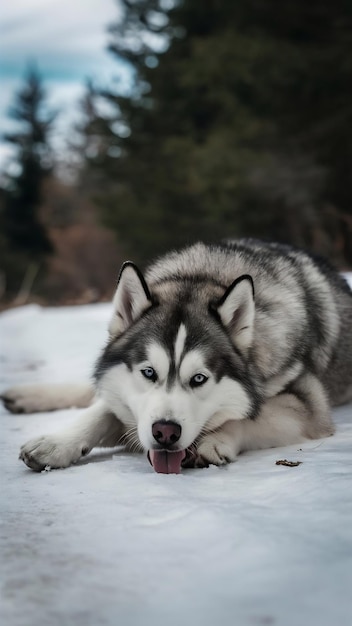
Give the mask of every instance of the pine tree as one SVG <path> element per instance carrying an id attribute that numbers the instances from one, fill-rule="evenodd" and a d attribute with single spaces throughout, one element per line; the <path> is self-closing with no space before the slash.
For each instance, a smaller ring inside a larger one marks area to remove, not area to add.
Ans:
<path id="1" fill-rule="evenodd" d="M 25 78 L 25 84 L 16 95 L 14 105 L 8 115 L 19 124 L 19 131 L 8 133 L 3 138 L 15 146 L 15 173 L 7 174 L 5 186 L 2 191 L 3 199 L 3 230 L 9 248 L 30 260 L 41 261 L 52 251 L 52 246 L 39 216 L 39 211 L 42 198 L 43 183 L 53 172 L 53 156 L 49 138 L 55 115 L 46 110 L 46 95 L 39 72 L 35 68 L 30 67 Z"/>
<path id="2" fill-rule="evenodd" d="M 118 24 L 111 27 L 110 51 L 131 66 L 135 87 L 125 96 L 108 91 L 100 94 L 110 106 L 111 115 L 97 115 L 94 124 L 100 139 L 100 151 L 88 157 L 89 166 L 100 172 L 99 200 L 106 221 L 141 259 L 198 238 L 211 240 L 224 236 L 253 235 L 288 241 L 352 262 L 351 221 L 352 192 L 350 171 L 352 148 L 349 97 L 349 83 L 352 76 L 350 26 L 351 10 L 343 0 L 335 2 L 293 0 L 284 12 L 278 0 L 182 0 L 122 0 L 123 15 Z"/>

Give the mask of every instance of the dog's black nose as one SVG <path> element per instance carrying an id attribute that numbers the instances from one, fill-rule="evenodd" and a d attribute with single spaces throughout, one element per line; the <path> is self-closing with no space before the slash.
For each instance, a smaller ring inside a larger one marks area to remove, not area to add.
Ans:
<path id="1" fill-rule="evenodd" d="M 180 439 L 181 433 L 181 426 L 175 422 L 167 420 L 159 420 L 152 425 L 152 434 L 157 443 L 166 448 L 170 448 Z"/>

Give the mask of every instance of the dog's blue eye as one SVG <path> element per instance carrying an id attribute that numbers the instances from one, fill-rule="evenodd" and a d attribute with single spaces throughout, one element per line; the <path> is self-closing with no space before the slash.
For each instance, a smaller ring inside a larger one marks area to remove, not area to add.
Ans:
<path id="1" fill-rule="evenodd" d="M 208 379 L 208 377 L 204 374 L 199 373 L 195 375 L 190 379 L 190 385 L 192 388 L 202 386 Z"/>
<path id="2" fill-rule="evenodd" d="M 145 378 L 154 382 L 157 380 L 157 375 L 153 367 L 147 367 L 143 369 L 142 368 L 141 372 Z"/>

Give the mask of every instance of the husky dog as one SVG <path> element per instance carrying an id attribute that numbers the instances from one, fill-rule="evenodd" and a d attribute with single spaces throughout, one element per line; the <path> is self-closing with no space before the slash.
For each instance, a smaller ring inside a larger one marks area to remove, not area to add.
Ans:
<path id="1" fill-rule="evenodd" d="M 149 458 L 156 472 L 179 473 L 182 467 L 200 467 L 230 463 L 242 451 L 286 445 L 333 435 L 334 429 L 329 407 L 352 400 L 352 294 L 346 282 L 327 263 L 293 247 L 245 239 L 210 246 L 199 243 L 178 252 L 173 252 L 151 264 L 144 276 L 131 261 L 123 265 L 113 303 L 113 314 L 109 327 L 109 340 L 95 367 L 95 400 L 74 426 L 60 433 L 31 440 L 22 447 L 20 457 L 30 468 L 39 471 L 48 466 L 59 468 L 69 466 L 96 446 L 114 446 L 122 442 L 149 452 Z M 46 410 L 87 404 L 94 396 L 88 388 L 19 388 L 7 391 L 3 397 L 6 406 L 13 411 Z"/>

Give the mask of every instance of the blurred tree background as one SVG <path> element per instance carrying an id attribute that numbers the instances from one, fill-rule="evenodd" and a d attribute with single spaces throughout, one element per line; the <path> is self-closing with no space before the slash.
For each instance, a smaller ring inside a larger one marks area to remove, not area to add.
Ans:
<path id="1" fill-rule="evenodd" d="M 27 132 L 7 138 L 18 143 L 18 173 L 4 181 L 1 192 L 1 211 L 6 287 L 5 298 L 13 298 L 25 281 L 30 263 L 41 262 L 40 276 L 30 290 L 48 301 L 74 301 L 107 298 L 115 284 L 118 263 L 127 255 L 141 264 L 164 251 L 200 239 L 212 241 L 225 237 L 254 236 L 296 244 L 328 257 L 341 268 L 352 266 L 352 4 L 347 0 L 310 0 L 293 0 L 284 6 L 277 0 L 120 0 L 123 17 L 109 28 L 109 52 L 130 65 L 133 84 L 129 94 L 98 90 L 91 83 L 87 86 L 78 138 L 71 148 L 70 180 L 61 175 L 50 154 L 49 130 L 55 120 L 47 113 L 39 118 L 33 100 L 43 97 L 39 78 L 29 74 L 26 87 L 17 97 L 16 116 L 27 124 Z M 32 101 L 22 100 L 32 87 Z M 33 232 L 28 239 L 20 233 Z M 32 181 L 29 194 L 28 175 Z"/>

